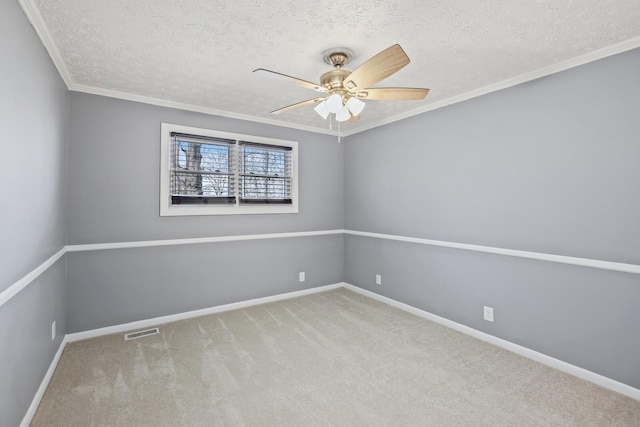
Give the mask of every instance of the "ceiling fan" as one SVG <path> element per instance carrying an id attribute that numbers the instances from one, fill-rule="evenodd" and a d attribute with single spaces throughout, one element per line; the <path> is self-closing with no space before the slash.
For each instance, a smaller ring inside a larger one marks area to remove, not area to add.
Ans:
<path id="1" fill-rule="evenodd" d="M 395 44 L 375 55 L 361 65 L 352 72 L 343 68 L 353 56 L 353 52 L 346 48 L 334 48 L 324 52 L 324 61 L 335 68 L 321 75 L 319 84 L 300 79 L 276 72 L 260 68 L 253 71 L 256 73 L 286 81 L 295 85 L 321 92 L 323 96 L 314 98 L 271 111 L 271 114 L 278 114 L 309 105 L 317 104 L 314 110 L 325 119 L 333 113 L 338 122 L 359 120 L 359 115 L 366 104 L 361 100 L 420 100 L 425 98 L 430 90 L 423 88 L 389 87 L 372 88 L 372 86 L 393 74 L 408 64 L 410 60 L 404 51 L 399 45 Z"/>

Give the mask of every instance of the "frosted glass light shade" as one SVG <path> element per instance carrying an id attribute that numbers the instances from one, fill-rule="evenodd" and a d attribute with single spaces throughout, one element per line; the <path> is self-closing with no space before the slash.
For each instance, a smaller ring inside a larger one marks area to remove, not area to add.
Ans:
<path id="1" fill-rule="evenodd" d="M 326 100 L 324 100 L 318 104 L 314 109 L 323 119 L 326 119 L 330 113 L 327 107 L 327 103 Z"/>
<path id="2" fill-rule="evenodd" d="M 342 97 L 338 94 L 333 94 L 326 99 L 326 104 L 327 108 L 330 113 L 337 113 L 343 106 L 342 101 Z"/>
<path id="3" fill-rule="evenodd" d="M 347 107 L 353 116 L 357 116 L 361 113 L 364 108 L 366 104 L 362 101 L 354 97 L 350 97 L 352 98 L 349 98 L 346 104 Z"/>
<path id="4" fill-rule="evenodd" d="M 343 122 L 347 120 L 351 117 L 351 114 L 346 106 L 343 106 L 336 114 L 336 120 L 339 122 Z"/>

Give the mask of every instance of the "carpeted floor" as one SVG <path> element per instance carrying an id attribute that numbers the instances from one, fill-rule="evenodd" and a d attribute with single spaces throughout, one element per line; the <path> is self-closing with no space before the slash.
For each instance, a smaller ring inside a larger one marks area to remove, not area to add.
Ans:
<path id="1" fill-rule="evenodd" d="M 122 333 L 68 344 L 31 425 L 36 426 L 325 426 L 640 426 L 640 401 L 633 400 L 343 288 L 308 296 L 162 325 L 161 334 L 125 342 Z"/>

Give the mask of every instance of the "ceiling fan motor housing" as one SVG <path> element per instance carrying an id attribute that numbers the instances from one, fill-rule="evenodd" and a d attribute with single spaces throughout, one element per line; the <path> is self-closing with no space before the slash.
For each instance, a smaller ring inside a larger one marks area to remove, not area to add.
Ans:
<path id="1" fill-rule="evenodd" d="M 348 77 L 351 73 L 351 71 L 340 68 L 336 68 L 323 74 L 320 78 L 320 82 L 322 86 L 330 90 L 335 89 L 339 90 L 344 88 L 343 83 L 344 79 Z"/>

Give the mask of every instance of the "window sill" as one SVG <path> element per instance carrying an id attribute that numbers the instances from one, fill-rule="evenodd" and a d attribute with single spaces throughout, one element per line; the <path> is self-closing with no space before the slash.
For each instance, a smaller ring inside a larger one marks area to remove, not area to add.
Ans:
<path id="1" fill-rule="evenodd" d="M 262 206 L 248 206 L 209 206 L 205 207 L 201 206 L 164 206 L 160 208 L 160 217 L 171 216 L 205 216 L 228 215 L 241 215 L 246 214 L 250 215 L 263 214 L 298 214 L 298 207 L 289 205 L 285 206 L 280 205 Z"/>

